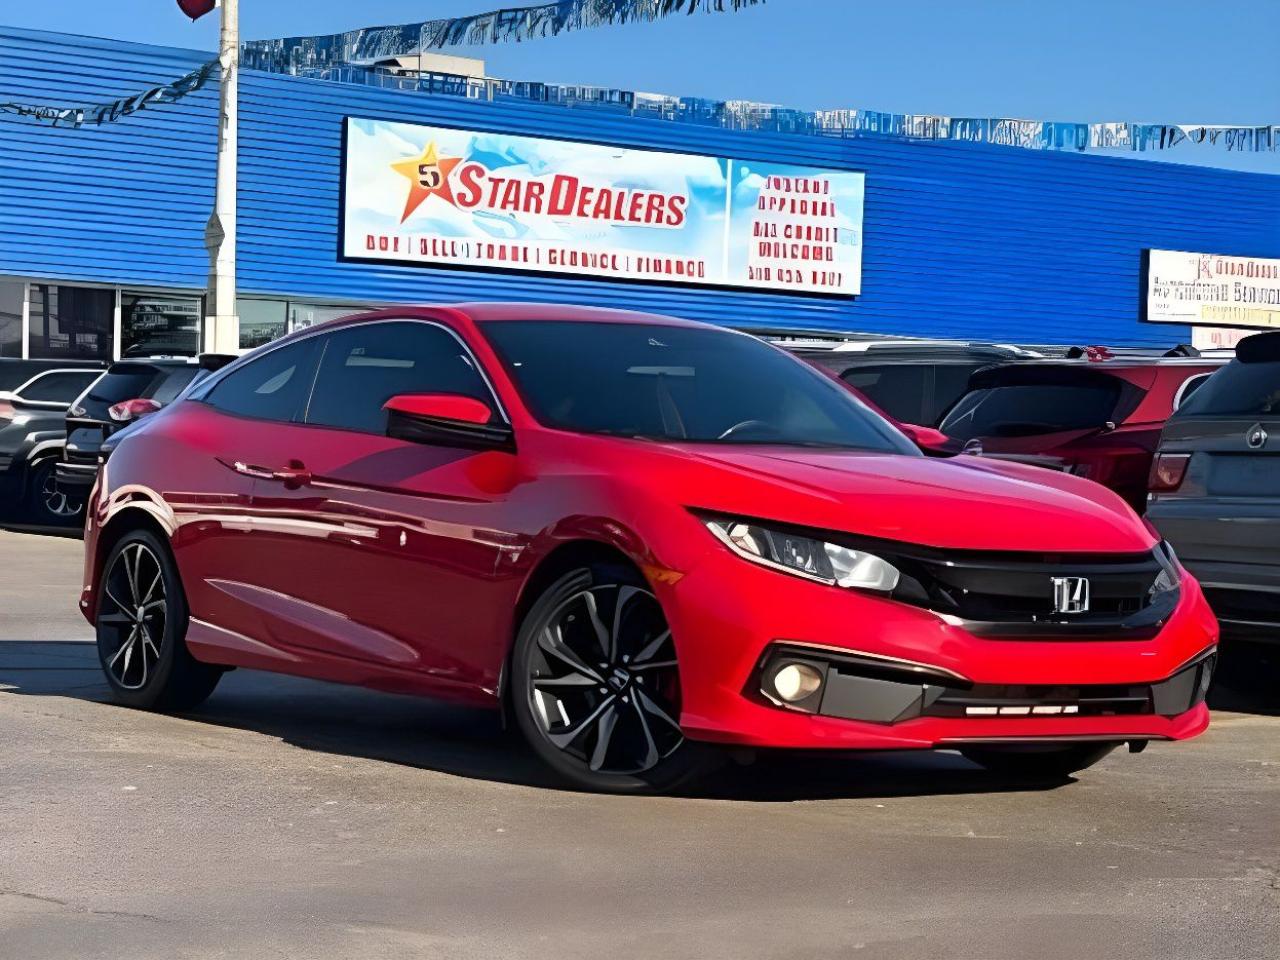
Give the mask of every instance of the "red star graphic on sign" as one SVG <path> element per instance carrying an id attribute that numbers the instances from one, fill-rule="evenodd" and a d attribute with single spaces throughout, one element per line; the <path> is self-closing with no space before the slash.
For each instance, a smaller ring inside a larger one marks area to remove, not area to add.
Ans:
<path id="1" fill-rule="evenodd" d="M 449 179 L 453 169 L 462 161 L 458 158 L 438 159 L 435 141 L 428 144 L 420 156 L 398 161 L 391 165 L 398 173 L 410 180 L 411 186 L 401 220 L 402 224 L 432 194 L 456 206 Z"/>

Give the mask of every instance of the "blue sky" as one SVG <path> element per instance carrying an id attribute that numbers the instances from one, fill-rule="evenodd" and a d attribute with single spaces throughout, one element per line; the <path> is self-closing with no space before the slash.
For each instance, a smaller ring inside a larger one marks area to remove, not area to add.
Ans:
<path id="1" fill-rule="evenodd" d="M 663 22 L 576 33 L 553 39 L 455 51 L 486 58 L 491 75 L 631 88 L 655 92 L 771 102 L 805 108 L 854 107 L 909 112 L 1038 119 L 1257 124 L 1280 122 L 1280 65 L 1274 50 L 1280 31 L 1280 0 L 895 0 L 768 0 L 765 6 L 736 14 L 677 16 Z M 45 0 L 0 12 L 0 23 L 212 50 L 216 43 L 216 14 L 192 25 L 170 0 Z M 526 0 L 241 0 L 242 33 L 246 39 L 317 33 L 481 11 Z M 1160 159 L 1280 173 L 1280 154 L 1236 154 L 1191 147 L 1158 155 Z"/>

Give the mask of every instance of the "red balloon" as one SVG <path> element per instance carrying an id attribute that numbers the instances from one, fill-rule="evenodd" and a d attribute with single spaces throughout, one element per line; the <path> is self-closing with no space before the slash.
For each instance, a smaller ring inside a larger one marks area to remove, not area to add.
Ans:
<path id="1" fill-rule="evenodd" d="M 176 0 L 182 12 L 194 20 L 214 10 L 216 6 L 216 0 Z"/>

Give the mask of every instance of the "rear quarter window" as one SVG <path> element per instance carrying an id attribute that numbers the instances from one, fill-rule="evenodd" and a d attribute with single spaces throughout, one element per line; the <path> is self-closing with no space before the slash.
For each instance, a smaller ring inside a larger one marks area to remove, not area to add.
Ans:
<path id="1" fill-rule="evenodd" d="M 95 380 L 100 376 L 100 372 L 91 370 L 82 372 L 74 371 L 48 373 L 39 376 L 18 392 L 21 399 L 33 402 L 55 402 L 69 405 Z"/>

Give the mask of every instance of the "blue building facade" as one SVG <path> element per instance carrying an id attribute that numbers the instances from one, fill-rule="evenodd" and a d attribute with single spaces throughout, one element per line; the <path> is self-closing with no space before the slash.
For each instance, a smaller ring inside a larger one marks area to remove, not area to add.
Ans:
<path id="1" fill-rule="evenodd" d="M 1140 323 L 1142 252 L 1154 248 L 1280 258 L 1280 177 L 1163 163 L 968 144 L 829 138 L 741 131 L 517 100 L 488 101 L 246 71 L 241 80 L 238 282 L 244 346 L 359 305 L 487 299 L 584 303 L 657 311 L 732 325 L 1036 343 L 1165 345 L 1190 339 L 1187 327 Z M 351 116 L 858 171 L 865 173 L 861 294 L 854 297 L 825 297 L 346 261 L 339 256 L 343 127 Z M 158 330 L 197 324 L 209 266 L 202 235 L 212 204 L 216 142 L 217 83 L 194 94 L 100 126 L 67 130 L 0 113 L 0 353 L 31 356 L 118 355 Z M 60 105 L 102 102 L 174 79 L 210 59 L 209 53 L 0 27 L 0 101 Z"/>

